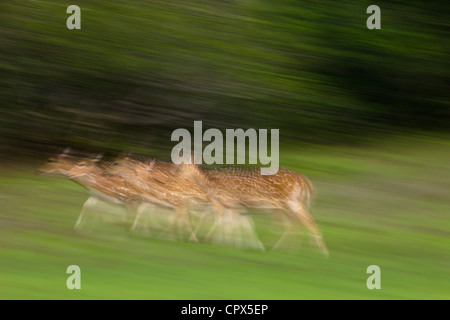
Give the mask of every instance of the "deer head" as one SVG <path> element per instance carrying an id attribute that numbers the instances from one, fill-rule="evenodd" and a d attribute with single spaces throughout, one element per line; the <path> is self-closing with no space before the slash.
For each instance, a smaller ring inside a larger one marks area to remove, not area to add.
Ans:
<path id="1" fill-rule="evenodd" d="M 49 157 L 44 164 L 37 169 L 37 173 L 41 175 L 58 175 L 67 176 L 69 171 L 74 165 L 76 163 L 82 158 L 76 157 L 69 154 L 70 151 L 67 147 L 64 151 L 57 155 Z"/>

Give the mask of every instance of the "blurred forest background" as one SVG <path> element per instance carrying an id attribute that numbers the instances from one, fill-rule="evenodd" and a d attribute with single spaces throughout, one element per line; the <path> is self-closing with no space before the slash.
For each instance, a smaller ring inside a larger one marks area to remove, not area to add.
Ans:
<path id="1" fill-rule="evenodd" d="M 281 143 L 290 139 L 322 144 L 363 142 L 368 138 L 412 130 L 448 130 L 449 119 L 450 65 L 449 9 L 446 1 L 398 1 L 380 2 L 382 30 L 367 30 L 367 8 L 373 1 L 273 1 L 269 0 L 219 1 L 78 1 L 71 3 L 57 1 L 24 1 L 3 2 L 0 6 L 0 145 L 2 157 L 16 159 L 18 154 L 30 156 L 53 147 L 72 146 L 100 151 L 171 149 L 170 134 L 177 127 L 192 129 L 194 120 L 203 120 L 204 128 L 279 128 Z M 68 30 L 66 8 L 72 3 L 81 7 L 81 30 Z"/>

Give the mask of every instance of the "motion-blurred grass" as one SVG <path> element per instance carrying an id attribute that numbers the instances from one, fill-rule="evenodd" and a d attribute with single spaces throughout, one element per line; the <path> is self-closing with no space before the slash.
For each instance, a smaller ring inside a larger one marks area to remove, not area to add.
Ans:
<path id="1" fill-rule="evenodd" d="M 0 299 L 308 299 L 449 299 L 449 252 L 450 246 L 449 235 L 450 139 L 419 136 L 390 139 L 369 147 L 328 147 L 301 145 L 285 145 L 280 156 L 282 165 L 308 175 L 318 189 L 313 211 L 331 254 L 327 259 L 315 249 L 312 241 L 304 240 L 300 249 L 294 252 L 255 252 L 195 243 L 176 243 L 130 234 L 124 226 L 109 224 L 88 227 L 80 234 L 73 233 L 73 226 L 87 194 L 85 190 L 68 180 L 43 177 L 34 174 L 34 167 L 17 165 L 0 172 Z M 81 290 L 68 290 L 66 286 L 66 267 L 73 264 L 81 267 Z M 381 290 L 368 290 L 366 268 L 374 264 L 381 268 Z M 264 240 L 263 218 L 256 217 L 255 221 Z"/>

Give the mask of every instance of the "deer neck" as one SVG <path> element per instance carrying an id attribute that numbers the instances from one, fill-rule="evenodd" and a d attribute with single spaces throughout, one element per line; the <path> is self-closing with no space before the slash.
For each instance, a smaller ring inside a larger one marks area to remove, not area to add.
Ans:
<path id="1" fill-rule="evenodd" d="M 74 181 L 84 187 L 88 189 L 92 189 L 97 190 L 102 189 L 107 185 L 110 180 L 110 177 L 106 176 L 101 172 L 97 171 L 99 170 L 95 170 L 91 173 L 89 173 L 78 175 L 70 178 Z"/>

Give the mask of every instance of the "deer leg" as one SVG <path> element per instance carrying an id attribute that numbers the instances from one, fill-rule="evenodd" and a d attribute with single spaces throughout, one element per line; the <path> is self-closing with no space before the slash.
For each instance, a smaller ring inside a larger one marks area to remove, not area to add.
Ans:
<path id="1" fill-rule="evenodd" d="M 194 233 L 197 234 L 200 232 L 201 228 L 203 225 L 206 219 L 206 215 L 205 212 L 202 212 L 199 216 L 199 220 L 196 227 L 195 228 Z"/>
<path id="2" fill-rule="evenodd" d="M 86 211 L 90 209 L 93 206 L 98 205 L 96 204 L 100 201 L 99 200 L 93 197 L 89 197 L 84 203 L 82 209 L 74 227 L 75 231 L 77 231 L 81 229 L 82 223 L 85 217 Z"/>
<path id="3" fill-rule="evenodd" d="M 232 209 L 225 210 L 225 214 L 222 219 L 222 223 L 224 242 L 230 245 L 240 247 L 242 246 L 242 237 L 240 233 L 239 226 L 239 215 Z"/>
<path id="4" fill-rule="evenodd" d="M 284 230 L 283 229 L 283 233 L 276 243 L 273 245 L 272 250 L 275 250 L 280 248 L 282 244 L 285 240 L 287 236 L 291 233 L 292 228 L 293 228 L 291 224 L 287 219 L 287 218 L 283 213 L 282 217 Z"/>
<path id="5" fill-rule="evenodd" d="M 244 237 L 245 235 L 243 231 L 244 224 L 243 217 L 238 211 L 232 210 L 230 213 L 230 215 L 232 243 L 235 247 L 242 248 L 244 245 L 245 240 Z"/>
<path id="6" fill-rule="evenodd" d="M 132 204 L 126 204 L 125 207 L 125 212 L 123 216 L 123 223 L 125 223 L 129 220 L 133 220 L 134 222 L 136 215 L 137 217 L 137 211 L 140 206 L 140 205 L 134 203 Z"/>
<path id="7" fill-rule="evenodd" d="M 185 220 L 185 224 L 187 227 L 190 234 L 189 239 L 189 241 L 195 242 L 199 242 L 198 237 L 197 239 L 196 233 L 192 227 L 192 224 L 190 220 L 190 213 L 188 209 L 185 209 L 185 215 L 184 213 Z"/>
<path id="8" fill-rule="evenodd" d="M 151 230 L 150 232 L 149 226 L 149 224 L 151 229 L 152 225 L 152 216 L 155 209 L 155 206 L 152 204 L 147 204 L 142 208 L 138 208 L 143 211 L 146 207 L 149 207 L 148 211 L 145 214 L 143 213 L 141 213 L 141 215 L 144 214 L 144 220 L 143 225 L 144 226 L 143 231 L 146 235 L 151 235 Z"/>
<path id="9" fill-rule="evenodd" d="M 213 224 L 209 230 L 205 238 L 209 241 L 218 225 L 222 222 L 223 218 L 226 214 L 224 209 L 222 205 L 216 201 L 215 200 L 211 200 L 211 205 L 212 205 L 215 216 L 214 222 Z"/>
<path id="10" fill-rule="evenodd" d="M 164 232 L 164 238 L 166 238 L 169 240 L 174 240 L 176 241 L 178 237 L 177 234 L 177 223 L 179 218 L 178 216 L 179 214 L 178 209 L 174 208 L 174 212 L 175 211 L 170 220 L 167 227 L 167 234 L 171 234 L 167 236 L 166 235 Z"/>
<path id="11" fill-rule="evenodd" d="M 141 218 L 145 213 L 145 211 L 146 207 L 150 207 L 150 210 L 153 210 L 153 206 L 146 203 L 142 203 L 144 204 L 139 205 L 137 209 L 136 210 L 136 215 L 133 223 L 131 227 L 130 231 L 135 232 L 137 228 L 138 224 L 141 219 Z M 144 229 L 145 233 L 150 234 L 150 233 L 145 223 L 144 224 Z"/>
<path id="12" fill-rule="evenodd" d="M 294 214 L 294 215 L 301 223 L 307 227 L 315 238 L 317 245 L 321 249 L 325 256 L 329 257 L 329 253 L 324 242 L 315 222 L 314 221 L 311 215 L 305 206 L 301 203 L 296 202 L 289 204 L 290 212 Z"/>
<path id="13" fill-rule="evenodd" d="M 188 232 L 189 232 L 189 241 L 198 242 L 198 240 L 192 228 L 192 226 L 189 219 L 189 212 L 187 208 L 185 207 L 179 207 L 175 209 L 176 212 L 171 224 L 172 229 L 178 229 L 178 225 L 181 219 L 181 221 L 184 227 L 186 227 Z M 175 233 L 177 233 L 177 230 L 175 230 Z"/>
<path id="14" fill-rule="evenodd" d="M 255 226 L 253 222 L 251 217 L 247 214 L 243 214 L 237 213 L 239 214 L 240 224 L 242 228 L 242 233 L 244 237 L 247 235 L 249 240 L 248 242 L 250 247 L 257 250 L 264 251 L 265 251 L 265 247 L 257 235 L 255 230 Z"/>

